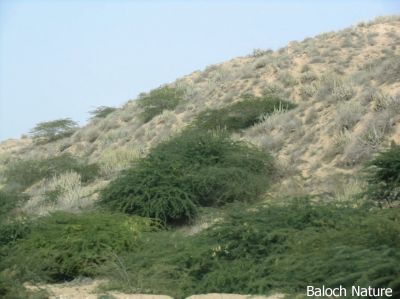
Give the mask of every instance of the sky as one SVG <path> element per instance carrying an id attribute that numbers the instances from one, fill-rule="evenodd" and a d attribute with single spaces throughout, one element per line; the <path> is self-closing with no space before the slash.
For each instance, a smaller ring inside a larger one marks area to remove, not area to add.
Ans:
<path id="1" fill-rule="evenodd" d="M 400 1 L 359 0 L 315 1 L 310 0 L 300 1 L 288 0 L 266 1 L 244 0 L 240 1 L 152 0 L 135 1 L 119 0 L 0 0 L 0 139 L 17 138 L 27 133 L 39 122 L 69 117 L 83 125 L 89 117 L 88 111 L 102 105 L 119 107 L 128 100 L 136 98 L 139 93 L 148 91 L 206 66 L 249 54 L 255 49 L 278 49 L 293 40 L 300 40 L 324 32 L 342 29 L 362 21 L 372 20 L 375 16 L 400 14 Z"/>

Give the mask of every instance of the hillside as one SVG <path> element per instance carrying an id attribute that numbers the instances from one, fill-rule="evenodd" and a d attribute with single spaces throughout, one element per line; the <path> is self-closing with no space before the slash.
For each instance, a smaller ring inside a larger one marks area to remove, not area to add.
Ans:
<path id="1" fill-rule="evenodd" d="M 5 191 L 10 185 L 10 168 L 19 173 L 26 171 L 29 178 L 28 164 L 16 167 L 20 161 L 48 161 L 56 157 L 72 157 L 75 166 L 68 166 L 65 171 L 51 171 L 39 179 L 23 178 L 30 180 L 20 191 L 28 198 L 11 211 L 17 217 L 45 216 L 54 211 L 82 213 L 95 207 L 102 190 L 125 170 L 138 163 L 161 144 L 199 123 L 202 118 L 207 119 L 207 115 L 233 115 L 236 121 L 248 112 L 240 102 L 268 99 L 280 99 L 284 104 L 274 107 L 273 111 L 262 113 L 249 125 L 227 131 L 233 140 L 251 145 L 262 153 L 271 155 L 277 169 L 269 189 L 260 196 L 259 203 L 281 202 L 283 198 L 312 196 L 317 202 L 349 202 L 366 187 L 361 171 L 366 162 L 393 143 L 400 144 L 400 17 L 379 17 L 372 22 L 359 24 L 337 32 L 324 33 L 312 38 L 292 42 L 277 51 L 257 50 L 245 57 L 238 57 L 190 74 L 155 90 L 144 93 L 107 115 L 92 118 L 85 126 L 77 129 L 70 136 L 47 142 L 38 142 L 30 134 L 18 140 L 7 140 L 0 143 L 0 185 Z M 205 205 L 194 222 L 173 229 L 171 233 L 181 232 L 185 235 L 196 235 L 225 215 L 225 208 Z M 320 217 L 337 218 L 347 224 L 339 215 L 348 213 L 340 210 L 322 208 Z M 154 112 L 155 101 L 164 97 L 177 101 Z M 274 206 L 277 224 L 284 218 L 284 212 Z M 261 209 L 254 217 L 272 216 Z M 272 283 L 272 289 L 285 290 L 285 286 Z M 195 238 L 190 246 L 201 247 Z M 179 238 L 177 248 L 186 248 Z M 163 284 L 157 291 L 169 291 Z M 181 290 L 194 291 L 186 284 Z M 297 206 L 287 207 L 294 214 Z M 33 170 L 40 165 L 29 162 Z M 169 236 L 160 236 L 168 244 Z M 361 219 L 364 214 L 353 212 Z M 243 107 L 235 113 L 233 107 Z M 125 286 L 124 291 L 135 290 Z M 145 286 L 152 283 L 142 280 Z M 156 244 L 151 239 L 147 245 Z"/>

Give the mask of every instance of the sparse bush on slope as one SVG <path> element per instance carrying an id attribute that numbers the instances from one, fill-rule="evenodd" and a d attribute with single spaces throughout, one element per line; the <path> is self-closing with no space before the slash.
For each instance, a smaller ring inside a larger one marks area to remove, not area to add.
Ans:
<path id="1" fill-rule="evenodd" d="M 367 174 L 367 179 L 369 186 L 367 193 L 370 198 L 381 201 L 391 202 L 400 199 L 400 145 L 393 145 L 391 148 L 378 154 L 372 161 L 368 162 L 365 171 Z"/>
<path id="2" fill-rule="evenodd" d="M 7 188 L 19 190 L 24 190 L 35 183 L 45 178 L 50 178 L 54 176 L 65 172 L 72 171 L 76 172 L 80 174 L 83 182 L 88 182 L 94 179 L 99 174 L 99 167 L 95 164 L 88 164 L 84 161 L 80 161 L 76 158 L 68 154 L 64 154 L 62 155 L 41 160 L 18 160 L 13 163 L 10 163 L 4 172 L 5 181 L 7 185 Z"/>
<path id="3" fill-rule="evenodd" d="M 144 122 L 148 122 L 149 121 L 156 116 L 160 114 L 165 110 L 172 110 L 180 103 L 183 98 L 184 91 L 176 88 L 168 87 L 163 87 L 156 89 L 152 90 L 151 92 L 140 97 L 138 101 L 138 104 L 143 110 L 141 117 Z"/>
<path id="4" fill-rule="evenodd" d="M 52 142 L 72 135 L 76 131 L 78 124 L 74 121 L 69 118 L 65 118 L 46 122 L 41 122 L 36 125 L 30 132 L 31 135 L 35 142 L 39 143 L 43 143 Z"/>
<path id="5" fill-rule="evenodd" d="M 111 113 L 117 110 L 118 109 L 114 107 L 104 106 L 100 106 L 95 109 L 89 112 L 92 116 L 92 118 L 104 118 L 110 114 Z"/>
<path id="6" fill-rule="evenodd" d="M 40 219 L 34 223 L 30 233 L 23 238 L 2 249 L 2 258 L 0 264 L 1 269 L 13 267 L 19 277 L 28 280 L 42 280 L 52 282 L 61 282 L 81 276 L 92 276 L 98 273 L 98 267 L 104 263 L 113 260 L 122 252 L 129 252 L 138 244 L 140 234 L 144 231 L 150 231 L 156 229 L 150 220 L 138 217 L 131 217 L 121 214 L 88 213 L 77 215 L 59 212 Z"/>
<path id="7" fill-rule="evenodd" d="M 231 131 L 235 131 L 247 128 L 261 121 L 263 116 L 273 113 L 276 110 L 287 110 L 295 108 L 295 104 L 273 97 L 267 97 L 259 98 L 251 97 L 241 101 L 220 109 L 209 109 L 199 114 L 194 122 L 194 126 L 204 129 L 225 129 Z"/>
<path id="8" fill-rule="evenodd" d="M 101 203 L 111 209 L 144 216 L 157 218 L 169 223 L 187 221 L 194 217 L 198 206 L 214 206 L 236 201 L 248 201 L 256 199 L 267 187 L 273 169 L 271 157 L 255 148 L 240 142 L 232 141 L 224 132 L 207 132 L 196 130 L 189 130 L 166 142 L 160 144 L 145 158 L 138 161 L 134 167 L 128 170 L 110 184 L 101 194 Z"/>

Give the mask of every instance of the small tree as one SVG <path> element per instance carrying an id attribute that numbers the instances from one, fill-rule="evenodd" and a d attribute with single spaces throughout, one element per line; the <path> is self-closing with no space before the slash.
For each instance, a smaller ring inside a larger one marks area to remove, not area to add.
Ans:
<path id="1" fill-rule="evenodd" d="M 149 121 L 166 110 L 171 110 L 175 109 L 178 104 L 182 101 L 184 94 L 183 90 L 171 87 L 166 86 L 155 89 L 151 91 L 147 94 L 141 95 L 138 101 L 139 108 L 140 106 L 143 110 L 140 116 L 145 123 Z"/>
<path id="2" fill-rule="evenodd" d="M 369 186 L 367 193 L 370 198 L 377 200 L 386 200 L 389 204 L 394 200 L 400 200 L 400 145 L 392 144 L 391 148 L 378 154 L 374 159 L 367 164 L 367 168 L 365 170 L 367 174 L 367 179 Z"/>
<path id="3" fill-rule="evenodd" d="M 100 106 L 95 109 L 91 111 L 88 113 L 92 115 L 92 118 L 104 118 L 108 115 L 118 109 L 114 107 L 104 106 Z"/>
<path id="4" fill-rule="evenodd" d="M 74 121 L 69 118 L 60 119 L 46 122 L 41 122 L 36 125 L 29 133 L 36 142 L 51 142 L 71 135 L 77 130 L 78 124 Z"/>

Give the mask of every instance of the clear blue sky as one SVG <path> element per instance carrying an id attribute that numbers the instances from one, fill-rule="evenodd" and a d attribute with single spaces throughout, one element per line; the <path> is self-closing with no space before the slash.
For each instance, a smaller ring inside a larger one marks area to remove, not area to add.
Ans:
<path id="1" fill-rule="evenodd" d="M 20 0 L 0 0 L 0 140 L 19 137 L 23 133 L 27 133 L 37 122 L 69 117 L 84 125 L 88 116 L 87 112 L 100 105 L 119 106 L 143 91 L 147 91 L 196 70 L 238 56 L 247 55 L 255 48 L 268 48 L 277 49 L 292 40 L 299 40 L 323 32 L 340 29 L 361 21 L 372 19 L 377 15 L 400 14 L 400 1 L 359 0 L 325 1 L 233 1 L 188 1 L 158 1 L 54 0 L 50 1 Z"/>

